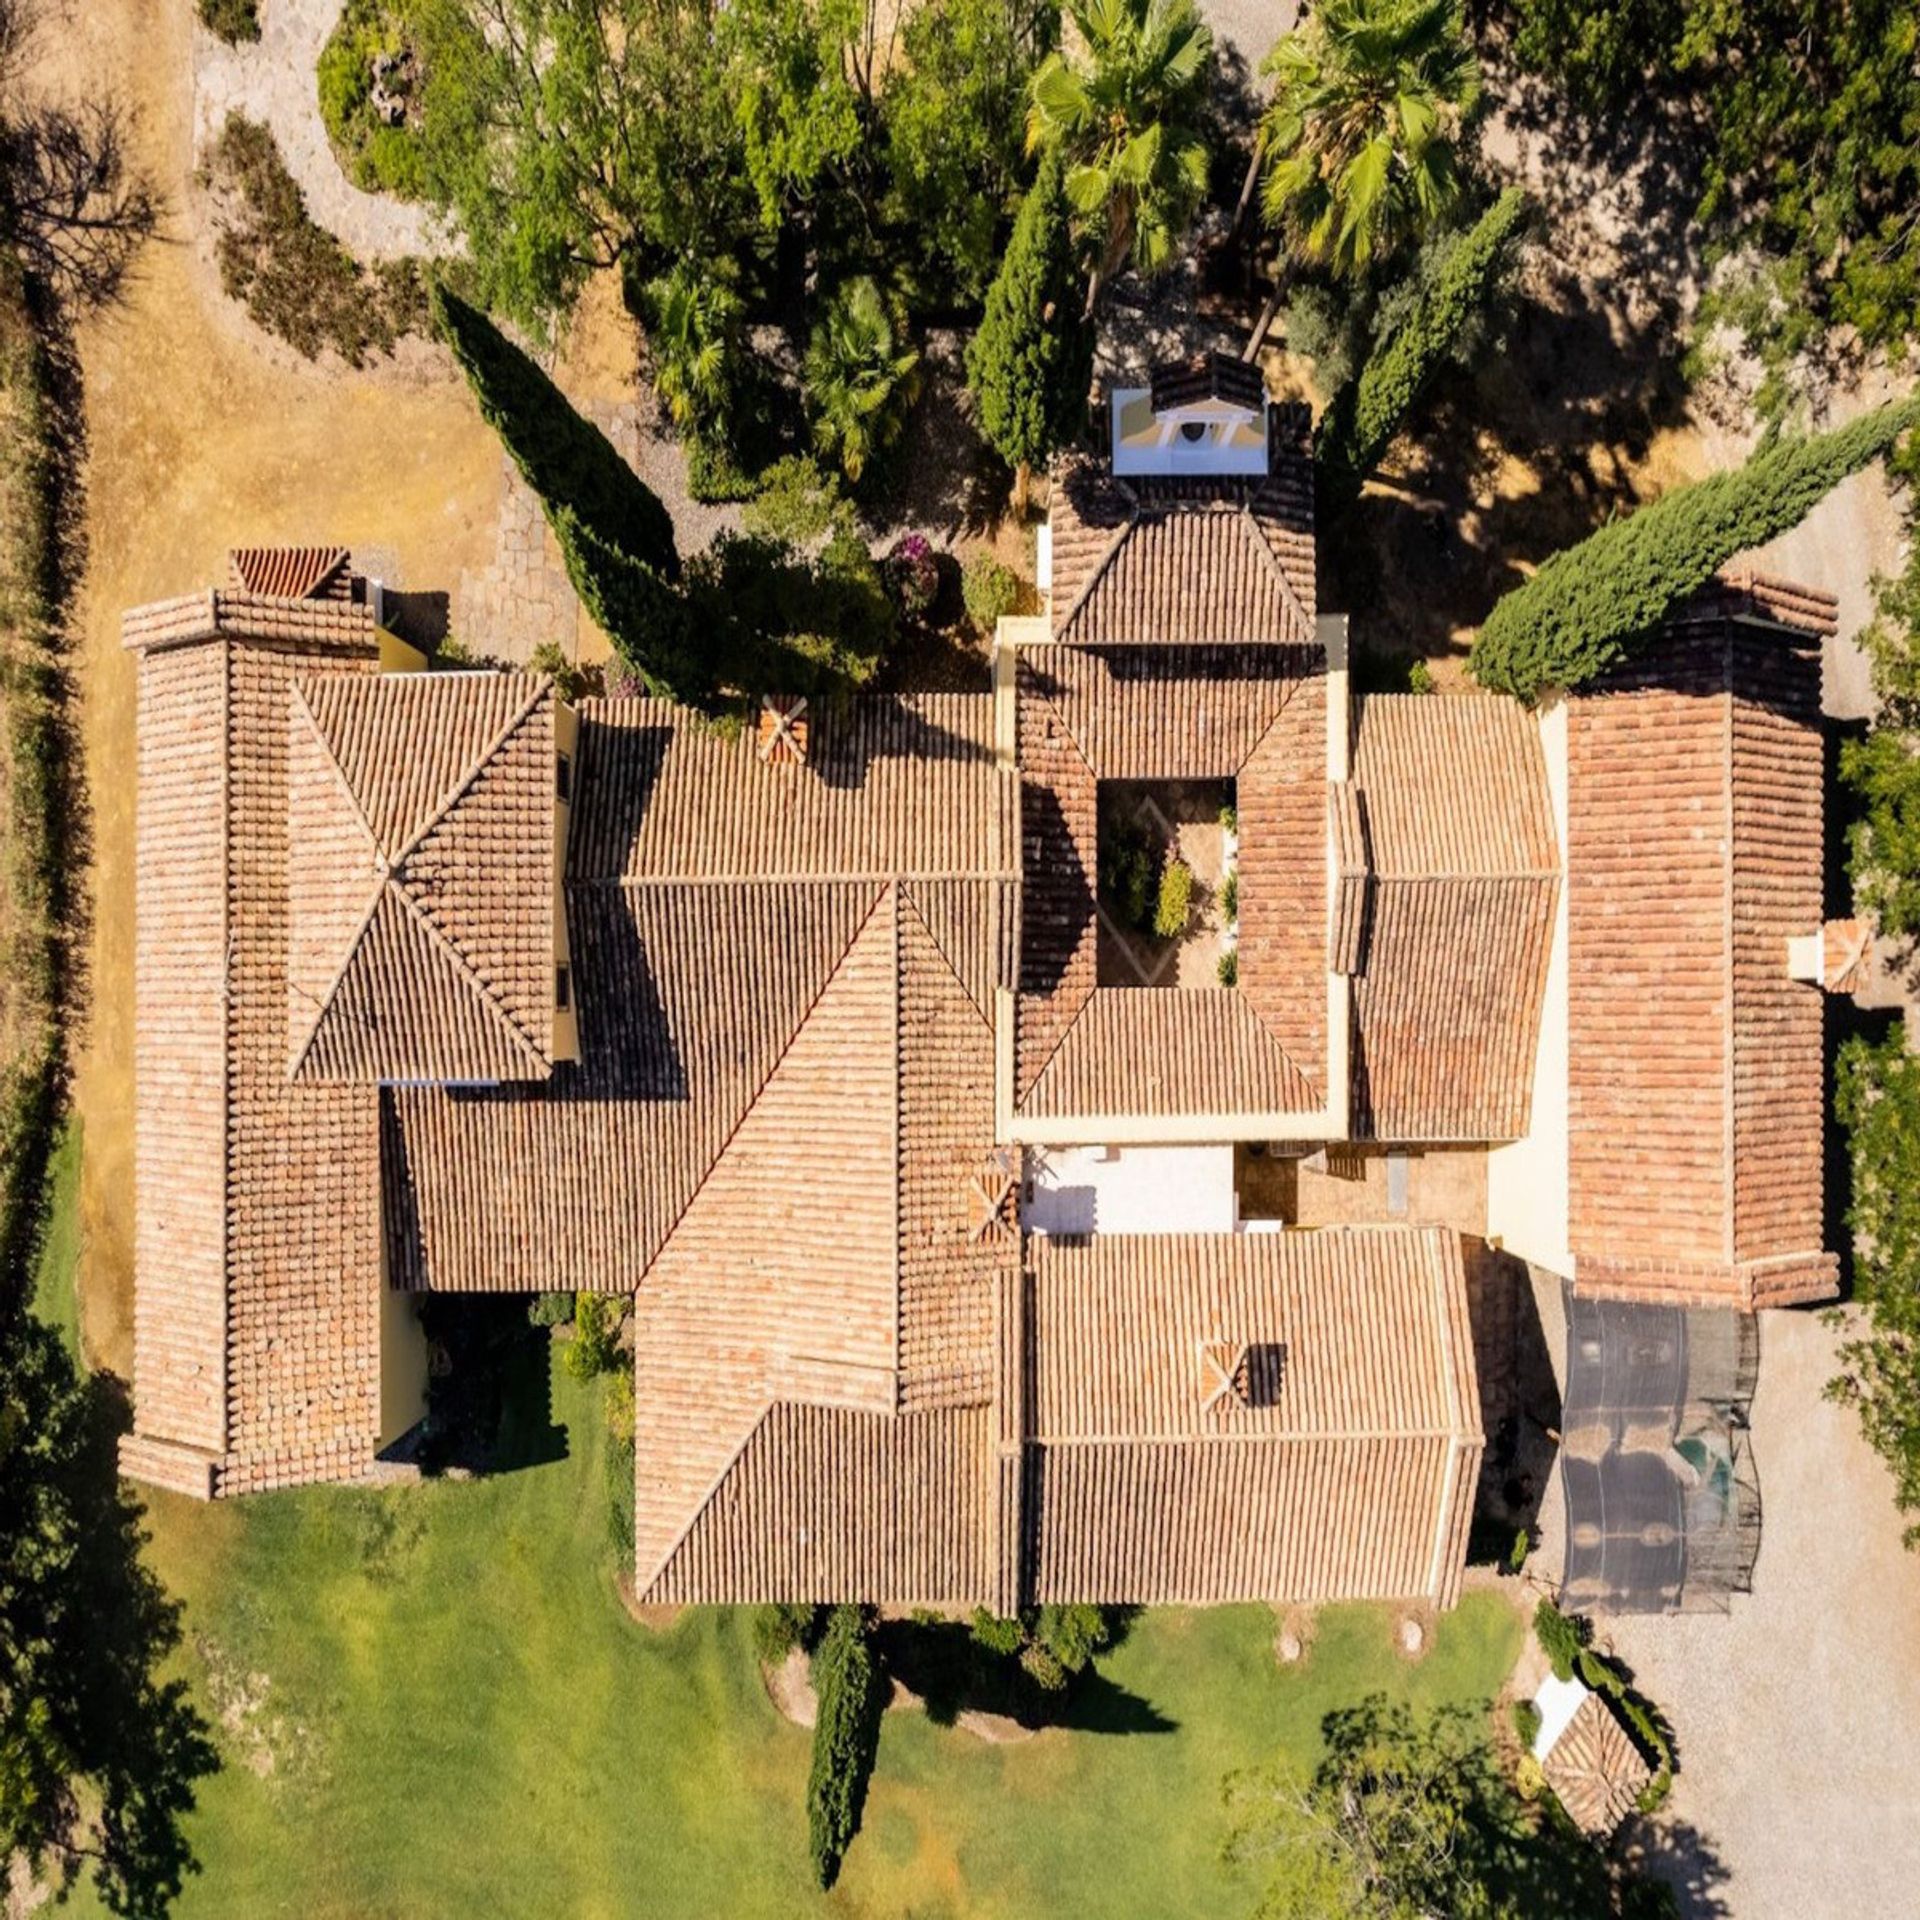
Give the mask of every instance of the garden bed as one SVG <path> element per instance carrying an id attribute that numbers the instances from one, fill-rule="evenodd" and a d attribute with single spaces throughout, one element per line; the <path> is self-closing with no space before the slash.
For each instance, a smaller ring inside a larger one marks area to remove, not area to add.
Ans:
<path id="1" fill-rule="evenodd" d="M 342 171 L 360 189 L 417 201 L 425 196 L 424 160 L 418 130 L 424 71 L 403 10 L 378 0 L 347 0 L 339 21 L 320 54 L 316 74 L 321 115 Z"/>

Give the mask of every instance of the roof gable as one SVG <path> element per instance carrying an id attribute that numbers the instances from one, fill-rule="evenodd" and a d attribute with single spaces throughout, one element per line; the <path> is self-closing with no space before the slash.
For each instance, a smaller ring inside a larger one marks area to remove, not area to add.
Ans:
<path id="1" fill-rule="evenodd" d="M 551 1067 L 553 918 L 553 706 L 549 684 L 536 676 L 479 674 L 297 682 L 293 698 L 289 1035 L 295 1078 L 390 1080 L 492 1080 L 541 1076 Z"/>

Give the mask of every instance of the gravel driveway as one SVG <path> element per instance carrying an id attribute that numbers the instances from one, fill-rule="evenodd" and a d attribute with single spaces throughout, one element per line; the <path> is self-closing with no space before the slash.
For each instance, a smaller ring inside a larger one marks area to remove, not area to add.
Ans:
<path id="1" fill-rule="evenodd" d="M 1688 1920 L 1901 1920 L 1920 1912 L 1920 1555 L 1903 1551 L 1889 1476 L 1862 1441 L 1855 1414 L 1820 1398 L 1841 1336 L 1804 1311 L 1763 1314 L 1761 1369 L 1750 1419 L 1765 1518 L 1752 1595 L 1735 1596 L 1731 1615 L 1628 1617 L 1602 1623 L 1600 1638 L 1632 1666 L 1639 1686 L 1670 1716 L 1683 1764 L 1663 1824 L 1674 1865 L 1688 1882 L 1681 1907 Z M 1545 1514 L 1555 1535 L 1561 1518 L 1559 1488 L 1550 1486 Z M 1551 1324 L 1546 1331 L 1559 1361 L 1565 1335 Z M 1559 1320 L 1555 1302 L 1543 1302 L 1543 1320 Z"/>

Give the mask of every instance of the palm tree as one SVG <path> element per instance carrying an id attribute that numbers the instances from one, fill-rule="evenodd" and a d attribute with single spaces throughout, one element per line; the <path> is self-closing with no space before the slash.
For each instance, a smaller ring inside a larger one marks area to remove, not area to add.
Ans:
<path id="1" fill-rule="evenodd" d="M 1199 130 L 1212 37 L 1190 0 L 1066 0 L 1084 50 L 1084 64 L 1071 63 L 1059 50 L 1049 55 L 1034 75 L 1026 144 L 1032 152 L 1058 147 L 1066 164 L 1065 193 L 1095 251 L 1085 311 L 1090 316 L 1105 284 L 1128 261 L 1144 274 L 1160 272 L 1173 261 L 1207 185 L 1208 154 Z"/>
<path id="2" fill-rule="evenodd" d="M 871 277 L 861 276 L 847 282 L 834 294 L 813 330 L 804 360 L 804 384 L 817 447 L 836 458 L 849 481 L 857 484 L 871 458 L 896 438 L 919 388 L 919 355 L 908 337 L 906 314 L 900 302 L 883 294 Z"/>
<path id="3" fill-rule="evenodd" d="M 670 417 L 683 433 L 710 432 L 723 423 L 735 393 L 740 300 L 725 284 L 682 260 L 646 287 L 644 295 L 655 388 Z"/>
<path id="4" fill-rule="evenodd" d="M 1460 193 L 1458 150 L 1461 128 L 1480 91 L 1479 69 L 1461 26 L 1458 0 L 1325 0 L 1308 22 L 1276 44 L 1263 69 L 1274 77 L 1275 94 L 1260 126 L 1257 153 L 1267 166 L 1262 208 L 1269 223 L 1281 230 L 1294 257 L 1345 278 L 1359 277 L 1445 213 Z"/>

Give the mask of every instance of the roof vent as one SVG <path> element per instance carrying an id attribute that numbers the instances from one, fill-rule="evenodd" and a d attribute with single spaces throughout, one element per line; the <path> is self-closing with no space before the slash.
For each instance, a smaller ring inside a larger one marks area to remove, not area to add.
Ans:
<path id="1" fill-rule="evenodd" d="M 803 765 L 807 762 L 810 730 L 807 698 L 797 695 L 768 695 L 763 699 L 757 731 L 757 753 L 761 761 L 770 765 Z"/>
<path id="2" fill-rule="evenodd" d="M 1285 1365 L 1285 1346 L 1279 1343 L 1236 1343 L 1218 1338 L 1198 1342 L 1203 1413 L 1222 1405 L 1255 1408 L 1271 1406 L 1277 1402 Z"/>
<path id="3" fill-rule="evenodd" d="M 972 1240 L 982 1242 L 1016 1239 L 1015 1206 L 1018 1179 L 1016 1155 L 1006 1150 L 995 1150 L 972 1179 L 969 1189 Z"/>

